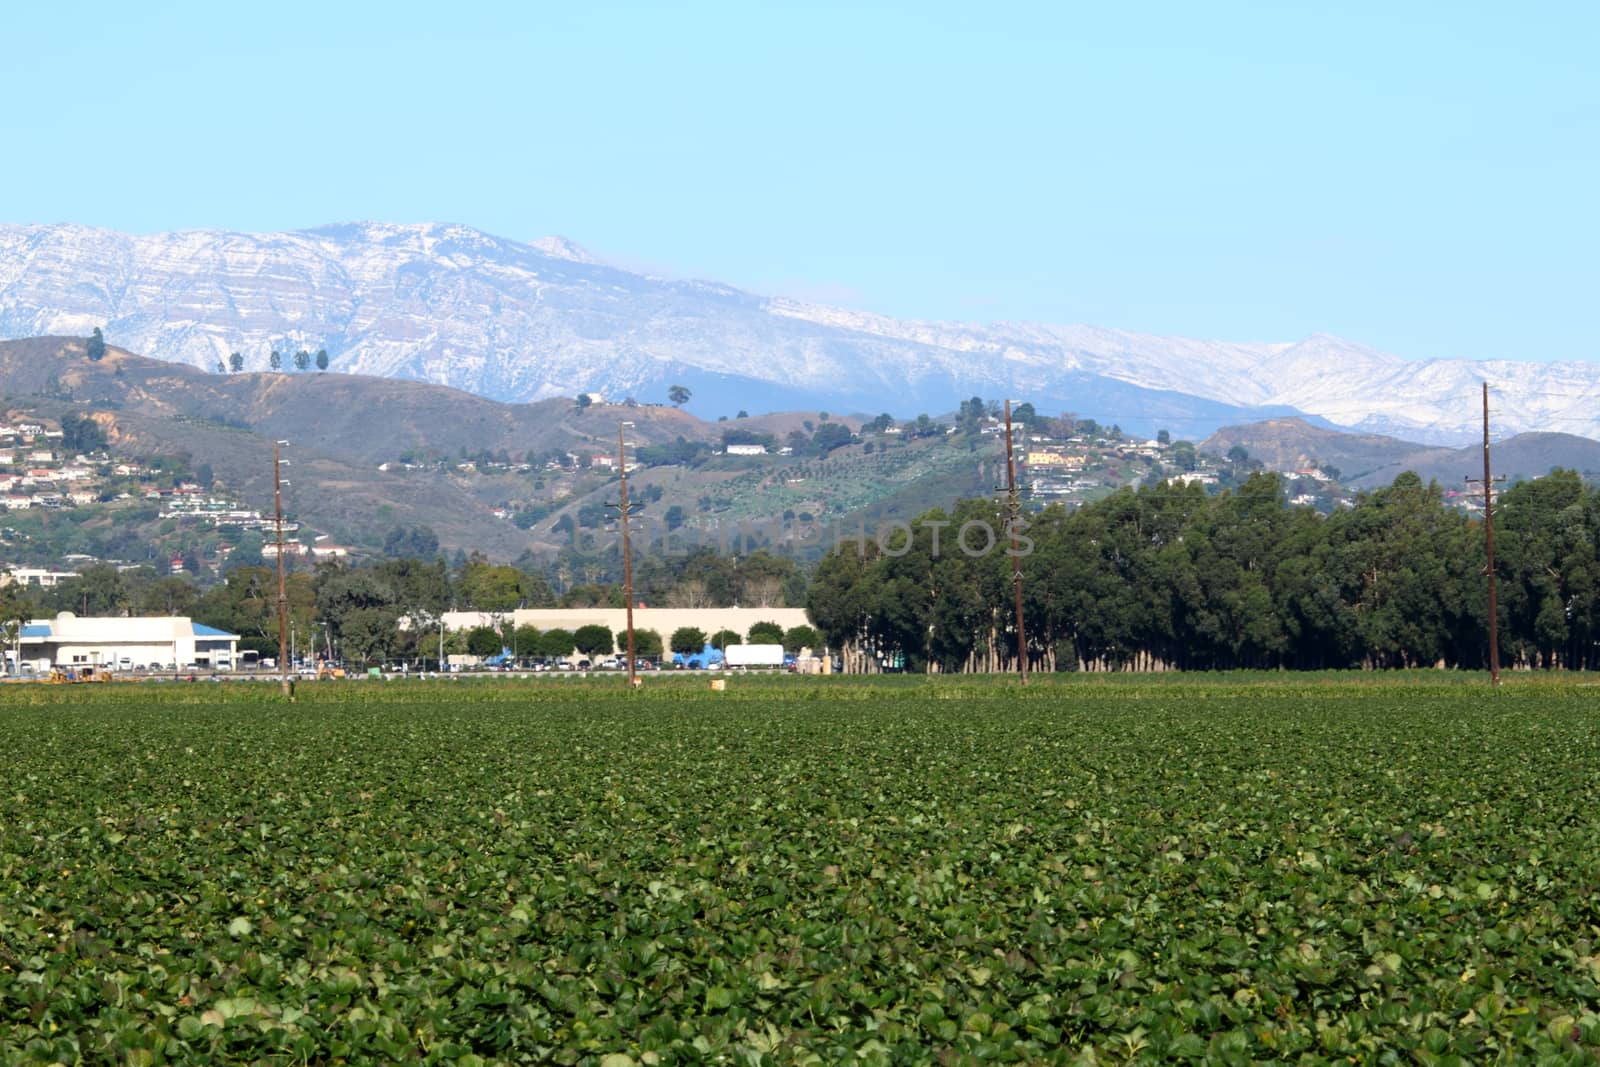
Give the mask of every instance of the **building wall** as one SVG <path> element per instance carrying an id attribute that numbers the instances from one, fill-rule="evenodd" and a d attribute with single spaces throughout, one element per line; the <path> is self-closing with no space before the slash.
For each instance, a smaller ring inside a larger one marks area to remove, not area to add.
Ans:
<path id="1" fill-rule="evenodd" d="M 186 617 L 78 617 L 66 611 L 52 619 L 34 620 L 28 627 L 48 626 L 51 632 L 29 637 L 26 627 L 20 641 L 22 659 L 30 661 L 48 660 L 52 665 L 99 664 L 113 667 L 124 657 L 141 666 L 153 662 L 183 665 L 190 663 L 208 664 L 221 653 L 237 661 L 237 635 L 195 635 L 193 621 Z"/>
<path id="2" fill-rule="evenodd" d="M 786 629 L 810 623 L 803 608 L 741 608 L 637 608 L 634 612 L 634 630 L 656 630 L 664 642 L 669 642 L 673 631 L 683 627 L 696 627 L 709 635 L 723 629 L 733 630 L 744 637 L 755 622 L 775 622 Z M 603 625 L 615 633 L 626 629 L 626 610 L 621 608 L 597 608 L 593 609 L 521 609 L 499 615 L 481 612 L 446 612 L 443 625 L 450 630 L 462 630 L 484 625 L 497 626 L 506 621 L 517 627 L 531 626 L 543 631 L 558 628 L 572 630 L 591 624 Z"/>
<path id="3" fill-rule="evenodd" d="M 180 666 L 194 661 L 193 640 L 186 644 L 170 642 L 162 643 L 138 642 L 121 643 L 103 642 L 43 642 L 37 652 L 31 654 L 25 649 L 25 659 L 31 655 L 49 660 L 53 666 L 71 666 L 90 664 L 116 667 L 120 659 L 127 658 L 135 665 L 142 666 L 152 662 L 164 664 L 174 663 Z"/>

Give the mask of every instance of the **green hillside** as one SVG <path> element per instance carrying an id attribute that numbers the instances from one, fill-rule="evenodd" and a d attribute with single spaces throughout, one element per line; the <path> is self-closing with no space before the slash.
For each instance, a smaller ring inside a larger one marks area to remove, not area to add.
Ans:
<path id="1" fill-rule="evenodd" d="M 650 463 L 636 472 L 635 499 L 645 504 L 640 521 L 664 523 L 674 507 L 679 538 L 715 540 L 725 524 L 779 524 L 804 514 L 823 521 L 909 514 L 982 491 L 995 479 L 995 441 L 961 435 L 873 436 L 806 455 L 809 434 L 830 424 L 843 441 L 861 420 L 794 411 L 707 423 L 675 407 L 626 399 L 580 407 L 570 398 L 511 405 L 430 384 L 318 372 L 209 373 L 107 347 L 104 359 L 90 360 L 83 339 L 53 337 L 0 343 L 0 394 L 10 411 L 52 422 L 87 415 L 102 427 L 111 459 L 171 463 L 173 483 L 202 467 L 208 474 L 205 491 L 267 513 L 272 506 L 272 441 L 287 440 L 285 508 L 311 534 L 373 554 L 398 530 L 429 529 L 443 551 L 478 551 L 499 560 L 553 551 L 563 544 L 562 517 L 593 527 L 617 489 L 612 464 L 621 422 L 630 448 Z M 59 515 L 28 517 L 22 541 L 41 549 L 70 542 L 88 554 L 108 542 L 145 544 L 145 555 L 215 552 L 216 540 L 158 522 L 141 483 L 119 487 L 135 498 Z M 744 456 L 719 454 L 727 433 L 770 442 L 772 455 Z M 799 443 L 801 455 L 776 455 L 783 443 Z"/>

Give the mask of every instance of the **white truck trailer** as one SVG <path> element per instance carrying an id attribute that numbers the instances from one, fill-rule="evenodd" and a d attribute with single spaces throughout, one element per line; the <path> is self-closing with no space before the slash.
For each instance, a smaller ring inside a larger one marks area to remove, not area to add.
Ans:
<path id="1" fill-rule="evenodd" d="M 781 668 L 784 663 L 784 651 L 781 644 L 731 644 L 724 651 L 724 666 L 728 668 Z"/>

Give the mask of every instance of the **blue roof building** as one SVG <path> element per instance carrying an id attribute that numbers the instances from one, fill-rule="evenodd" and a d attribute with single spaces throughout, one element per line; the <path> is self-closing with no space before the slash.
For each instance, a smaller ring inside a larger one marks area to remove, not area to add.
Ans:
<path id="1" fill-rule="evenodd" d="M 231 669 L 237 660 L 238 635 L 197 623 L 186 617 L 80 617 L 65 611 L 50 619 L 35 619 L 23 625 L 17 643 L 23 663 L 41 671 L 52 667 L 101 666 L 112 670 L 170 666 L 179 669 L 191 664 L 202 667 Z"/>

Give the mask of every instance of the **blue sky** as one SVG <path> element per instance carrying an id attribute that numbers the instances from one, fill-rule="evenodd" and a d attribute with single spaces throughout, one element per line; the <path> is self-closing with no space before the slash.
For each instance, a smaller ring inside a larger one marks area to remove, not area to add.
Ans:
<path id="1" fill-rule="evenodd" d="M 799 4 L 322 4 L 31 5 L 7 12 L 0 220 L 83 223 L 141 232 L 180 228 L 283 229 L 354 219 L 457 221 L 520 240 L 558 232 L 619 263 L 917 318 L 1070 322 L 1234 340 L 1291 340 L 1322 329 L 1411 357 L 1594 359 L 1600 225 L 1600 5 L 1443 3 Z"/>

